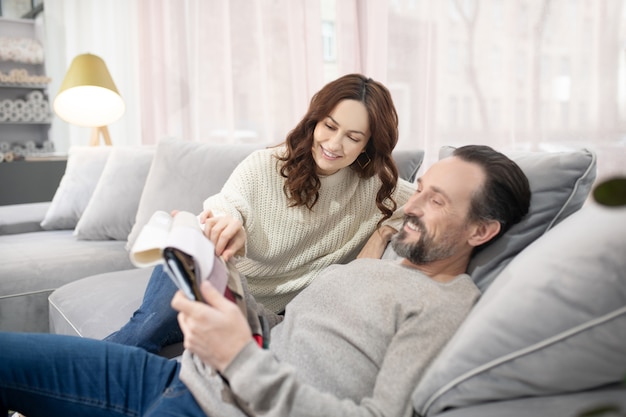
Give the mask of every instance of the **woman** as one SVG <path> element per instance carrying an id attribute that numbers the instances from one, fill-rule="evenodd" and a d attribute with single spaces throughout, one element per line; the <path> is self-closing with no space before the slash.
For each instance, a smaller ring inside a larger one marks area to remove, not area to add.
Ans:
<path id="1" fill-rule="evenodd" d="M 217 254 L 228 260 L 237 255 L 236 267 L 247 279 L 251 294 L 268 309 L 278 313 L 328 265 L 346 262 L 355 258 L 368 240 L 372 236 L 361 256 L 380 256 L 383 248 L 400 225 L 401 212 L 394 216 L 396 209 L 405 203 L 414 191 L 414 185 L 399 179 L 391 154 L 397 142 L 397 114 L 388 90 L 381 84 L 359 74 L 349 74 L 329 83 L 313 96 L 308 111 L 281 146 L 254 152 L 235 169 L 220 193 L 205 200 L 201 221 L 205 223 L 205 234 L 215 245 Z M 104 340 L 141 347 L 155 354 L 164 346 L 183 340 L 175 312 L 169 305 L 177 289 L 160 266 L 152 274 L 141 306 L 126 325 Z"/>

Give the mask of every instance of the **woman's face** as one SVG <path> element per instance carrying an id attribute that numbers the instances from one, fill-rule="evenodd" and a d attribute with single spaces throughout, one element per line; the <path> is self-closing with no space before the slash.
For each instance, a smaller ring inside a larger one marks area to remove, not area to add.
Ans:
<path id="1" fill-rule="evenodd" d="M 366 108 L 361 102 L 354 100 L 344 100 L 339 102 L 329 115 L 317 123 L 314 133 L 312 152 L 317 168 L 317 175 L 331 175 L 353 163 L 365 148 L 370 138 L 369 121 Z"/>

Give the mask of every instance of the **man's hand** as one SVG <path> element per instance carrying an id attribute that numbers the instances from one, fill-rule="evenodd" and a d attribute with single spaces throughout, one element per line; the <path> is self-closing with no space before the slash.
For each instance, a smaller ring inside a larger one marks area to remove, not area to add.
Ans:
<path id="1" fill-rule="evenodd" d="M 380 259 L 382 256 L 387 245 L 393 236 L 397 231 L 393 228 L 389 226 L 384 226 L 374 231 L 356 258 L 371 258 Z"/>
<path id="2" fill-rule="evenodd" d="M 205 281 L 201 286 L 201 292 L 207 304 L 189 300 L 180 290 L 176 293 L 171 303 L 172 307 L 179 312 L 178 321 L 184 335 L 184 347 L 199 357 L 203 362 L 222 372 L 234 358 L 252 339 L 252 333 L 245 318 L 236 304 L 223 297 L 209 282 Z"/>
<path id="3" fill-rule="evenodd" d="M 200 214 L 200 222 L 205 225 L 204 230 L 205 235 L 210 239 L 215 246 L 215 251 L 217 255 L 222 257 L 226 262 L 234 256 L 244 247 L 246 240 L 246 234 L 242 224 L 240 221 L 229 215 L 214 217 L 209 209 Z"/>

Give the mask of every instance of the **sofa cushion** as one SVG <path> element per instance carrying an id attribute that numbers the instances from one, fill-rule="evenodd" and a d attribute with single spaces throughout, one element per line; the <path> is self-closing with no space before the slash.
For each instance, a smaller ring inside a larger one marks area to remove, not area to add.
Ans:
<path id="1" fill-rule="evenodd" d="M 581 208 L 590 192 L 596 176 L 596 155 L 585 149 L 576 151 L 566 152 L 536 152 L 512 151 L 504 153 L 516 162 L 528 178 L 532 194 L 529 212 L 522 221 L 512 227 L 496 241 L 473 256 L 468 267 L 468 272 L 479 288 L 484 291 L 513 258 L 531 243 L 553 226 L 577 210 Z M 382 258 L 397 259 L 397 255 L 389 244 Z M 454 147 L 445 146 L 441 148 L 439 157 L 443 158 L 452 154 Z"/>
<path id="2" fill-rule="evenodd" d="M 79 241 L 73 235 L 71 230 L 51 230 L 2 236 L 0 242 L 0 331 L 23 331 L 48 332 L 48 321 L 47 296 L 56 288 L 73 281 L 99 273 L 132 268 L 132 264 L 122 241 Z"/>
<path id="3" fill-rule="evenodd" d="M 517 151 L 503 152 L 518 164 L 528 178 L 532 194 L 529 212 L 522 221 L 515 225 L 495 242 L 473 256 L 468 267 L 468 272 L 479 288 L 484 291 L 513 258 L 531 243 L 552 227 L 581 208 L 589 195 L 596 176 L 596 155 L 586 149 L 564 152 L 537 152 Z M 453 147 L 443 147 L 440 153 L 442 157 L 452 153 Z"/>
<path id="4" fill-rule="evenodd" d="M 86 207 L 92 195 L 110 153 L 112 147 L 71 147 L 68 152 L 68 159 L 65 172 L 53 197 L 52 201 L 44 218 L 41 223 L 41 227 L 46 230 L 63 229 L 74 229 L 78 221 Z"/>
<path id="5" fill-rule="evenodd" d="M 199 214 L 202 210 L 202 202 L 208 197 L 220 191 L 223 185 L 235 167 L 254 150 L 263 148 L 264 144 L 238 145 L 229 144 L 224 145 L 176 140 L 159 141 L 141 196 L 134 224 L 128 237 L 127 249 L 131 248 L 140 231 L 155 211 L 162 210 L 169 213 L 173 210 L 183 210 Z"/>
<path id="6" fill-rule="evenodd" d="M 78 239 L 91 240 L 126 240 L 134 223 L 141 195 L 155 151 L 154 147 L 148 147 L 131 146 L 113 148 L 91 197 L 74 230 L 74 234 Z"/>
<path id="7" fill-rule="evenodd" d="M 540 238 L 515 258 L 489 288 L 425 375 L 413 395 L 414 406 L 420 415 L 435 415 L 445 409 L 527 396 L 550 395 L 588 389 L 622 381 L 626 375 L 626 258 L 626 208 L 607 208 L 589 202 L 584 208 L 573 214 Z"/>
<path id="8" fill-rule="evenodd" d="M 210 196 L 219 192 L 235 167 L 253 151 L 268 146 L 263 144 L 253 144 L 223 145 L 175 140 L 159 142 L 141 197 L 134 224 L 128 237 L 127 249 L 131 248 L 140 231 L 155 211 L 159 210 L 170 212 L 175 209 L 201 213 L 203 201 Z M 401 177 L 412 182 L 423 160 L 424 150 L 397 150 L 392 153 Z"/>
<path id="9" fill-rule="evenodd" d="M 98 274 L 66 284 L 53 292 L 48 299 L 50 315 L 50 333 L 62 334 L 101 339 L 123 326 L 140 304 L 153 268 L 136 268 L 113 272 Z"/>
<path id="10" fill-rule="evenodd" d="M 146 287 L 152 272 L 152 268 L 137 268 L 95 275 L 69 283 L 54 291 L 48 298 L 50 329 L 51 333 L 102 339 L 123 326 L 129 319 L 140 304 Z M 183 349 L 182 342 L 164 347 L 158 354 L 170 358 L 180 355 Z"/>
<path id="11" fill-rule="evenodd" d="M 392 156 L 398 169 L 399 177 L 411 182 L 415 181 L 417 173 L 423 162 L 424 151 L 420 149 L 415 149 L 413 150 L 393 150 Z"/>

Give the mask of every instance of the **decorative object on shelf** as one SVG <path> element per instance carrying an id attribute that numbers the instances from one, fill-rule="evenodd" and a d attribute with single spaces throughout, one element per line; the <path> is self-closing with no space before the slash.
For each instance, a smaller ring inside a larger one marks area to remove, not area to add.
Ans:
<path id="1" fill-rule="evenodd" d="M 10 61 L 29 64 L 44 64 L 44 51 L 42 45 L 36 40 L 31 38 L 15 37 L 4 37 L 0 37 L 0 61 Z"/>
<path id="2" fill-rule="evenodd" d="M 18 123 L 22 122 L 31 123 L 46 123 L 50 122 L 51 116 L 51 110 L 47 99 L 41 91 L 36 90 L 26 94 L 25 99 L 21 98 L 12 100 L 6 99 L 0 101 L 0 122 L 9 122 Z"/>
<path id="3" fill-rule="evenodd" d="M 42 86 L 50 83 L 52 78 L 42 75 L 34 75 L 30 74 L 26 69 L 21 68 L 13 69 L 6 74 L 0 71 L 0 83 L 3 84 L 15 86 Z"/>
<path id="4" fill-rule="evenodd" d="M 51 79 L 45 75 L 44 54 L 41 27 L 34 19 L 21 18 L 22 14 L 9 16 L 3 12 L 15 12 L 25 4 L 27 11 L 32 8 L 31 0 L 0 0 L 2 11 L 0 22 L 0 141 L 8 141 L 12 146 L 21 145 L 33 140 L 39 149 L 44 142 L 49 140 L 52 117 L 52 108 L 47 90 Z M 21 160 L 21 153 L 11 150 L 16 161 Z"/>
<path id="5" fill-rule="evenodd" d="M 31 0 L 0 0 L 0 16 L 8 18 L 17 19 L 24 18 L 31 10 L 31 8 L 35 7 L 35 1 Z"/>
<path id="6" fill-rule="evenodd" d="M 0 142 L 0 163 L 5 162 L 9 162 L 42 158 L 48 158 L 52 157 L 55 151 L 53 142 L 49 141 L 45 141 L 40 147 L 33 141 L 28 141 L 25 143 L 16 143 L 12 144 L 8 142 Z"/>
<path id="7" fill-rule="evenodd" d="M 125 111 L 125 104 L 114 83 L 104 61 L 98 56 L 91 54 L 83 54 L 75 57 L 69 68 L 53 104 L 54 111 L 60 118 L 69 123 L 86 127 L 92 127 L 90 145 L 98 145 L 102 134 L 105 145 L 112 145 L 107 125 L 119 119 Z"/>

